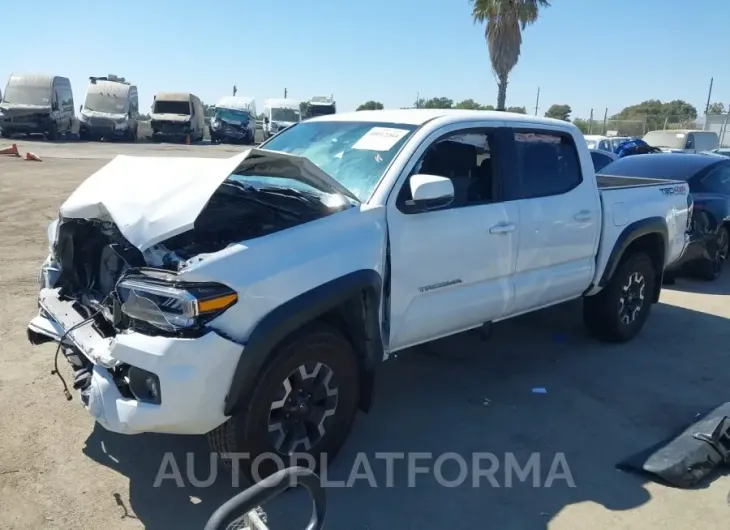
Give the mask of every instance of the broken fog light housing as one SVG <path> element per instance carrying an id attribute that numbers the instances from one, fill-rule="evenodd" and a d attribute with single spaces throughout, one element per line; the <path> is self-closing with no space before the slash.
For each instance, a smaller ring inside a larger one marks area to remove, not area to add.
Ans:
<path id="1" fill-rule="evenodd" d="M 236 293 L 224 285 L 211 283 L 200 284 L 157 281 L 151 279 L 130 278 L 121 281 L 116 288 L 121 304 L 121 311 L 131 319 L 144 322 L 164 331 L 171 332 L 199 327 L 219 315 L 237 302 L 238 298 Z"/>
<path id="2" fill-rule="evenodd" d="M 160 384 L 157 375 L 137 367 L 131 366 L 128 371 L 127 378 L 129 390 L 135 398 L 139 401 L 152 404 L 161 404 Z"/>

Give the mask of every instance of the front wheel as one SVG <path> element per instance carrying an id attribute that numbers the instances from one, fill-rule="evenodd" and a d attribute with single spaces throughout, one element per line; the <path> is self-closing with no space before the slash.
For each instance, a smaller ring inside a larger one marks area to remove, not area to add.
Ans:
<path id="1" fill-rule="evenodd" d="M 359 399 L 359 372 L 357 360 L 353 347 L 337 329 L 317 323 L 305 327 L 286 339 L 273 353 L 272 361 L 264 368 L 256 386 L 235 415 L 208 435 L 211 446 L 221 457 L 225 466 L 232 467 L 233 459 L 232 454 L 237 454 L 235 472 L 239 472 L 254 483 L 283 468 L 307 462 L 308 466 L 316 469 L 332 460 L 345 441 L 353 423 Z"/>
<path id="2" fill-rule="evenodd" d="M 590 333 L 600 340 L 606 342 L 626 342 L 634 338 L 642 329 L 650 313 L 656 277 L 652 261 L 645 253 L 640 252 L 631 255 L 624 259 L 607 285 L 596 295 L 585 297 L 583 301 L 584 322 Z"/>
<path id="3" fill-rule="evenodd" d="M 708 281 L 712 281 L 717 280 L 720 276 L 728 256 L 728 252 L 730 245 L 730 238 L 728 230 L 725 226 L 721 226 L 718 231 L 714 241 L 708 245 L 708 253 L 711 258 L 701 261 L 696 268 L 696 275 L 701 279 Z"/>

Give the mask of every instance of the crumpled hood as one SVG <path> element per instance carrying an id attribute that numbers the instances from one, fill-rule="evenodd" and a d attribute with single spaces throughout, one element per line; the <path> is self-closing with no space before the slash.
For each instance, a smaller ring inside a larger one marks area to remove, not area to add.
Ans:
<path id="1" fill-rule="evenodd" d="M 120 155 L 92 175 L 77 188 L 60 208 L 60 215 L 65 218 L 94 219 L 113 221 L 125 238 L 133 245 L 142 251 L 169 238 L 192 229 L 197 218 L 217 189 L 233 172 L 256 167 L 256 175 L 291 178 L 328 193 L 336 193 L 359 202 L 356 196 L 306 158 L 279 152 L 260 149 L 251 149 L 227 159 L 179 157 L 140 157 Z"/>
<path id="2" fill-rule="evenodd" d="M 157 114 L 154 113 L 150 115 L 152 121 L 166 121 L 179 122 L 183 123 L 191 120 L 191 116 L 187 115 L 173 114 Z"/>

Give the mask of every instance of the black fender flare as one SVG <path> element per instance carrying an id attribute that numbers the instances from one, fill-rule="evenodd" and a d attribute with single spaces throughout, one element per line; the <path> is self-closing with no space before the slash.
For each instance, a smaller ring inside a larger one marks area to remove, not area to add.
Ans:
<path id="1" fill-rule="evenodd" d="M 663 241 L 663 259 L 666 260 L 666 252 L 669 247 L 668 236 L 668 231 L 665 219 L 660 217 L 650 217 L 633 222 L 626 226 L 618 237 L 612 250 L 598 285 L 603 288 L 610 281 L 628 248 L 632 243 L 641 237 L 652 234 L 660 234 Z M 663 261 L 660 265 L 660 277 L 656 280 L 660 288 L 665 264 Z"/>
<path id="2" fill-rule="evenodd" d="M 377 271 L 370 269 L 362 269 L 344 275 L 301 294 L 274 309 L 259 321 L 251 332 L 242 352 L 232 378 L 231 386 L 225 401 L 224 412 L 226 416 L 234 415 L 243 401 L 251 392 L 261 371 L 276 347 L 283 339 L 299 328 L 349 300 L 358 297 L 363 300 L 365 310 L 363 346 L 359 354 L 364 374 L 363 398 L 367 400 L 361 407 L 368 408 L 372 386 L 372 371 L 383 358 L 383 346 L 380 333 L 380 302 L 382 290 L 382 277 Z"/>

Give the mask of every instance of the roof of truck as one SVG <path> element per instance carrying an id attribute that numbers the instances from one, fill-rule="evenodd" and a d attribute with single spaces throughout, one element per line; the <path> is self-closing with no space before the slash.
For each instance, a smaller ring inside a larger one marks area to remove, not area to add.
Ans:
<path id="1" fill-rule="evenodd" d="M 216 107 L 223 108 L 236 109 L 247 110 L 255 100 L 255 99 L 251 97 L 241 96 L 224 96 L 216 103 Z"/>
<path id="2" fill-rule="evenodd" d="M 155 100 L 174 101 L 189 101 L 193 96 L 193 94 L 186 92 L 158 92 L 155 96 Z"/>
<path id="3" fill-rule="evenodd" d="M 57 76 L 45 74 L 29 73 L 12 73 L 9 80 L 9 84 L 16 84 L 24 86 L 29 86 L 48 87 L 52 86 L 53 81 Z"/>
<path id="4" fill-rule="evenodd" d="M 87 90 L 87 94 L 105 94 L 122 98 L 126 98 L 131 89 L 132 85 L 115 81 L 103 80 L 98 80 L 94 83 L 90 82 Z"/>
<path id="5" fill-rule="evenodd" d="M 265 101 L 265 105 L 270 107 L 283 108 L 288 108 L 299 109 L 300 107 L 299 103 L 297 100 L 286 98 L 270 98 Z"/>
<path id="6" fill-rule="evenodd" d="M 520 122 L 527 122 L 533 124 L 558 125 L 567 126 L 571 123 L 550 118 L 499 111 L 492 111 L 449 109 L 394 109 L 392 110 L 382 110 L 360 111 L 334 114 L 312 118 L 306 121 L 366 121 L 420 125 L 437 118 L 450 117 L 457 121 L 463 119 L 472 121 L 480 118 L 497 121 Z"/>

